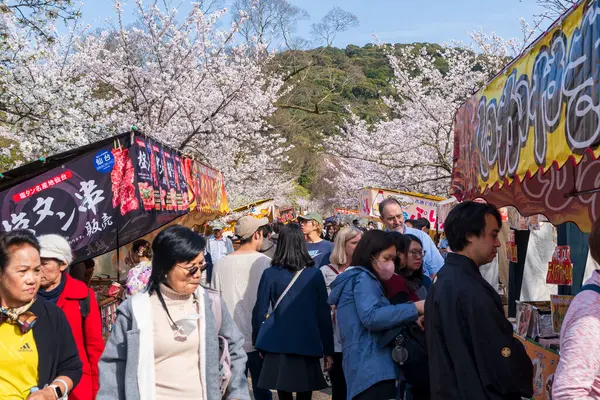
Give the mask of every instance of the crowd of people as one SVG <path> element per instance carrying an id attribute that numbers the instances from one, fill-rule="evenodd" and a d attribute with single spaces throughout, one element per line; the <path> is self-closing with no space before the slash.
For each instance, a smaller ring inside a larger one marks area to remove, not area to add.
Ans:
<path id="1" fill-rule="evenodd" d="M 73 259 L 68 241 L 57 235 L 35 236 L 28 231 L 0 232 L 0 344 L 0 398 L 41 400 L 52 399 L 250 399 L 249 382 L 255 399 L 272 399 L 275 390 L 279 399 L 311 399 L 312 393 L 331 385 L 333 399 L 529 399 L 533 393 L 533 365 L 522 344 L 515 338 L 498 294 L 483 278 L 478 268 L 494 259 L 499 246 L 500 214 L 494 206 L 473 202 L 459 203 L 445 221 L 444 252 L 440 251 L 419 220 L 405 221 L 400 202 L 390 197 L 379 205 L 384 230 L 352 224 L 339 228 L 325 227 L 321 214 L 309 213 L 286 225 L 270 224 L 268 220 L 245 216 L 236 221 L 235 232 L 239 246 L 223 235 L 223 227 L 218 225 L 207 239 L 183 226 L 170 226 L 161 231 L 151 243 L 140 239 L 131 246 L 126 292 L 109 339 L 104 345 L 97 301 L 93 291 L 68 273 Z M 595 271 L 584 290 L 576 297 L 566 317 L 561 336 L 562 357 L 555 378 L 553 399 L 591 399 L 600 397 L 600 292 L 600 271 Z M 600 262 L 600 222 L 595 224 L 589 239 L 592 257 Z"/>

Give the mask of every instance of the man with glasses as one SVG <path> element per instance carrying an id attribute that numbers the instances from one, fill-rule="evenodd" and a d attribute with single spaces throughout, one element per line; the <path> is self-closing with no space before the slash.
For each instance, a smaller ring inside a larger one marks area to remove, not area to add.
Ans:
<path id="1" fill-rule="evenodd" d="M 433 279 L 444 264 L 444 260 L 430 236 L 421 230 L 407 227 L 404 222 L 405 221 L 403 211 L 400 203 L 396 198 L 390 197 L 381 202 L 379 205 L 380 218 L 386 227 L 387 231 L 394 232 L 398 232 L 404 234 L 411 234 L 419 238 L 422 242 L 424 253 L 423 263 L 425 273 Z"/>
<path id="2" fill-rule="evenodd" d="M 257 351 L 252 345 L 252 312 L 256 303 L 258 288 L 264 270 L 270 267 L 271 259 L 260 252 L 263 241 L 263 232 L 261 228 L 269 223 L 267 218 L 258 219 L 250 215 L 239 218 L 235 227 L 235 233 L 239 238 L 241 243 L 239 249 L 219 260 L 215 263 L 210 286 L 221 293 L 223 299 L 235 322 L 245 339 L 244 349 L 248 356 L 247 367 L 252 379 L 254 398 L 258 400 L 268 400 L 272 399 L 271 391 L 258 388 L 257 385 L 262 367 L 262 359 Z"/>

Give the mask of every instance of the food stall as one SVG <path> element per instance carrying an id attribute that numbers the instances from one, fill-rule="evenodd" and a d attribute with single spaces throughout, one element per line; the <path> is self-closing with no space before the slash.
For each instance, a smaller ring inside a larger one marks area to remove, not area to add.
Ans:
<path id="1" fill-rule="evenodd" d="M 225 226 L 224 231 L 225 235 L 230 236 L 234 234 L 236 221 L 243 216 L 250 215 L 258 219 L 263 218 L 268 218 L 269 222 L 273 222 L 275 218 L 275 203 L 273 199 L 265 199 L 250 203 L 232 210 L 230 214 L 223 216 L 221 219 Z"/>
<path id="2" fill-rule="evenodd" d="M 600 121 L 597 73 L 599 66 L 595 50 L 599 20 L 595 17 L 600 10 L 598 0 L 578 2 L 521 54 L 459 108 L 456 114 L 454 137 L 454 154 L 451 193 L 460 201 L 480 198 L 499 207 L 513 205 L 523 217 L 541 216 L 557 228 L 557 246 L 550 256 L 550 265 L 546 267 L 547 283 L 557 285 L 556 296 L 575 295 L 581 287 L 588 259 L 587 235 L 593 223 L 600 215 L 600 159 Z M 564 311 L 569 301 L 552 296 L 554 311 L 549 297 L 542 303 L 519 304 L 517 312 L 516 331 L 524 342 L 535 366 L 535 399 L 551 398 L 551 385 L 558 358 L 556 339 L 550 344 L 545 336 L 561 327 L 552 325 L 552 317 L 560 307 Z M 513 228 L 516 262 L 510 262 L 510 268 L 523 270 L 526 264 L 528 243 L 533 230 Z"/>
<path id="3" fill-rule="evenodd" d="M 55 233 L 67 238 L 73 251 L 75 264 L 117 250 L 117 261 L 123 247 L 192 212 L 226 213 L 228 208 L 222 175 L 217 171 L 182 155 L 178 151 L 136 131 L 128 132 L 63 153 L 44 158 L 0 175 L 1 230 L 29 229 L 37 235 Z M 121 290 L 118 284 L 120 273 L 117 262 L 111 266 L 116 275 L 110 273 L 103 279 L 93 279 L 89 285 L 95 290 L 101 308 L 105 333 L 110 331 Z"/>
<path id="4" fill-rule="evenodd" d="M 432 230 L 431 234 L 438 230 L 443 230 L 443 225 L 437 226 L 438 219 L 437 217 L 439 204 L 447 199 L 440 197 L 408 192 L 377 188 L 364 188 L 360 190 L 360 201 L 359 214 L 361 217 L 368 218 L 378 221 L 380 220 L 379 205 L 385 198 L 393 197 L 397 199 L 402 206 L 405 220 L 421 218 L 427 218 L 431 224 Z"/>

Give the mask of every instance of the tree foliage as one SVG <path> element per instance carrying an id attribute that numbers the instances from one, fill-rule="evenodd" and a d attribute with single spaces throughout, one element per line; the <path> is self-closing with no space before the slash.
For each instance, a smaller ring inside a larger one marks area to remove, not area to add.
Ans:
<path id="1" fill-rule="evenodd" d="M 134 28 L 122 25 L 123 4 L 115 3 L 120 25 L 90 36 L 78 32 L 51 42 L 31 39 L 12 16 L 5 15 L 8 37 L 2 51 L 10 63 L 3 65 L 0 77 L 0 123 L 5 137 L 18 140 L 24 155 L 28 159 L 66 150 L 128 129 L 133 125 L 164 142 L 196 157 L 223 171 L 233 205 L 291 191 L 290 179 L 281 170 L 286 161 L 287 142 L 264 122 L 272 113 L 283 82 L 277 74 L 264 74 L 263 69 L 269 58 L 263 58 L 263 53 L 248 50 L 261 44 L 235 43 L 237 26 L 226 32 L 216 29 L 216 24 L 224 15 L 224 10 L 207 14 L 195 6 L 183 19 L 173 10 L 161 10 L 156 3 L 146 6 L 139 0 L 134 5 L 140 21 Z"/>

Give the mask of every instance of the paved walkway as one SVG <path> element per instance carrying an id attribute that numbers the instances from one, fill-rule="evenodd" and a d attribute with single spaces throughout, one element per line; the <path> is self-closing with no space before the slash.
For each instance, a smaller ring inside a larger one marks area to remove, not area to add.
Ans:
<path id="1" fill-rule="evenodd" d="M 312 400 L 331 400 L 331 390 L 330 388 L 325 390 L 317 392 L 313 392 Z M 274 400 L 278 400 L 277 392 L 273 392 L 273 398 Z M 251 386 L 250 384 L 250 391 L 252 399 L 254 399 Z"/>

